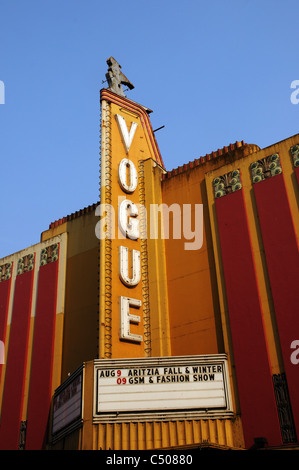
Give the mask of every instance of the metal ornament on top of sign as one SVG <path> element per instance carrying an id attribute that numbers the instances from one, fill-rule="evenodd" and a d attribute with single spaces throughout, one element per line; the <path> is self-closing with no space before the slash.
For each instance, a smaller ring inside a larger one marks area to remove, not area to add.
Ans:
<path id="1" fill-rule="evenodd" d="M 143 336 L 131 333 L 130 328 L 131 323 L 139 324 L 141 320 L 140 316 L 135 314 L 130 314 L 130 308 L 139 309 L 142 305 L 141 300 L 133 298 L 130 296 L 120 296 L 119 300 L 120 318 L 120 332 L 119 330 L 120 339 L 132 342 L 139 343 L 143 342 Z M 141 272 L 140 251 L 136 249 L 131 250 L 131 273 L 129 273 L 129 248 L 120 244 L 119 249 L 119 276 L 122 284 L 129 288 L 135 287 L 139 284 L 141 277 Z M 118 210 L 118 221 L 121 232 L 128 238 L 134 241 L 139 240 L 139 230 L 138 209 L 135 203 L 126 197 L 119 205 Z M 121 190 L 127 194 L 133 194 L 137 187 L 138 179 L 136 167 L 129 158 L 125 158 L 120 161 L 118 168 L 118 181 Z M 137 127 L 137 123 L 133 122 L 129 132 L 124 118 L 116 114 L 116 118 L 124 147 L 127 155 L 128 153 Z"/>
<path id="2" fill-rule="evenodd" d="M 106 76 L 107 81 L 110 89 L 121 96 L 126 97 L 122 85 L 126 85 L 130 90 L 134 88 L 134 86 L 128 79 L 121 71 L 121 67 L 117 61 L 113 57 L 109 57 L 106 62 L 109 67 Z"/>

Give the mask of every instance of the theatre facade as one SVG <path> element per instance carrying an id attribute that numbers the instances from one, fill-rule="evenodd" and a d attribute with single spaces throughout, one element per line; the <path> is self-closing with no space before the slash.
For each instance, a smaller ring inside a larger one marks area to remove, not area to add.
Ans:
<path id="1" fill-rule="evenodd" d="M 109 58 L 108 87 L 100 91 L 101 115 L 100 198 L 90 206 L 52 222 L 41 235 L 39 243 L 0 260 L 0 449 L 138 450 L 207 448 L 214 449 L 298 449 L 299 423 L 299 271 L 298 246 L 299 224 L 299 134 L 262 149 L 256 145 L 237 142 L 169 171 L 165 168 L 150 120 L 151 110 L 125 97 L 121 84 L 132 85 L 121 72 L 117 62 Z"/>

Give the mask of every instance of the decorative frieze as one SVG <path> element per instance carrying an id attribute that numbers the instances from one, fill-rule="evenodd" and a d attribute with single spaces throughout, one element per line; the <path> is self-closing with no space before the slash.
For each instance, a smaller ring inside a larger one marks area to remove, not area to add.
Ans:
<path id="1" fill-rule="evenodd" d="M 20 425 L 19 440 L 18 450 L 25 450 L 26 437 L 27 427 L 27 421 L 21 421 Z"/>
<path id="2" fill-rule="evenodd" d="M 293 160 L 294 167 L 299 167 L 299 144 L 297 144 L 293 146 L 292 145 L 291 149 L 290 149 Z"/>
<path id="3" fill-rule="evenodd" d="M 276 401 L 282 437 L 283 443 L 288 443 L 297 442 L 297 438 L 293 418 L 290 402 L 287 384 L 286 377 L 284 373 L 280 374 L 273 374 L 273 382 Z"/>
<path id="4" fill-rule="evenodd" d="M 242 185 L 240 176 L 240 172 L 238 169 L 230 172 L 221 176 L 215 178 L 213 181 L 214 192 L 215 198 L 219 198 L 236 191 L 242 189 Z"/>
<path id="5" fill-rule="evenodd" d="M 7 263 L 1 266 L 0 267 L 0 282 L 11 278 L 12 268 L 12 263 Z"/>
<path id="6" fill-rule="evenodd" d="M 29 271 L 33 270 L 34 264 L 34 254 L 28 254 L 18 260 L 17 273 L 17 275 L 20 275 L 28 271 Z"/>
<path id="7" fill-rule="evenodd" d="M 41 250 L 40 265 L 43 266 L 50 263 L 58 260 L 58 248 L 59 244 L 53 244 Z"/>
<path id="8" fill-rule="evenodd" d="M 280 162 L 279 156 L 277 153 L 266 157 L 251 164 L 250 167 L 253 183 L 257 183 L 262 181 L 268 178 L 282 173 L 281 163 Z"/>

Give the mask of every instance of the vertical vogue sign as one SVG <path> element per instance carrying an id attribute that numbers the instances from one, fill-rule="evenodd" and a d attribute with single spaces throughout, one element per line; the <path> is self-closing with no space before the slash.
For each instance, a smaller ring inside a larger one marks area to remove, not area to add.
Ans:
<path id="1" fill-rule="evenodd" d="M 119 276 L 122 283 L 127 287 L 133 288 L 139 284 L 141 276 L 141 270 L 140 251 L 137 249 L 131 249 L 131 273 L 129 273 L 129 248 L 120 244 L 118 251 L 119 261 Z M 120 296 L 119 300 L 120 318 L 120 339 L 134 342 L 141 343 L 144 338 L 140 335 L 134 334 L 130 332 L 130 323 L 136 324 L 140 323 L 140 316 L 130 313 L 130 307 L 136 308 L 140 308 L 142 304 L 141 300 L 129 297 Z M 123 235 L 134 241 L 139 240 L 139 230 L 138 209 L 135 203 L 127 197 L 119 204 L 118 215 L 118 221 L 119 227 Z M 128 195 L 133 194 L 137 188 L 138 180 L 137 170 L 133 162 L 128 158 L 123 158 L 120 162 L 118 168 L 118 180 L 121 190 Z M 133 121 L 129 132 L 124 118 L 120 115 L 116 115 L 117 121 L 126 153 L 128 154 L 137 126 Z"/>

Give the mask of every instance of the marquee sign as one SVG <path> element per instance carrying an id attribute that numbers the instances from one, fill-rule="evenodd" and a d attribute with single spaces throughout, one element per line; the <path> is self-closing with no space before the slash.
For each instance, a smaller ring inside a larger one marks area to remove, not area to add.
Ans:
<path id="1" fill-rule="evenodd" d="M 74 429 L 81 424 L 82 412 L 82 398 L 83 376 L 81 368 L 79 368 L 76 372 L 59 387 L 55 392 L 53 402 L 53 413 L 52 432 L 54 436 L 64 434 L 66 434 Z"/>
<path id="2" fill-rule="evenodd" d="M 226 355 L 215 355 L 149 358 L 134 360 L 95 361 L 94 380 L 95 387 L 94 392 L 94 417 L 101 420 L 110 419 L 125 419 L 129 416 L 141 417 L 148 413 L 153 418 L 159 414 L 164 413 L 168 415 L 186 412 L 199 415 L 206 414 L 210 415 L 214 413 L 224 415 L 231 413 L 231 400 Z"/>

